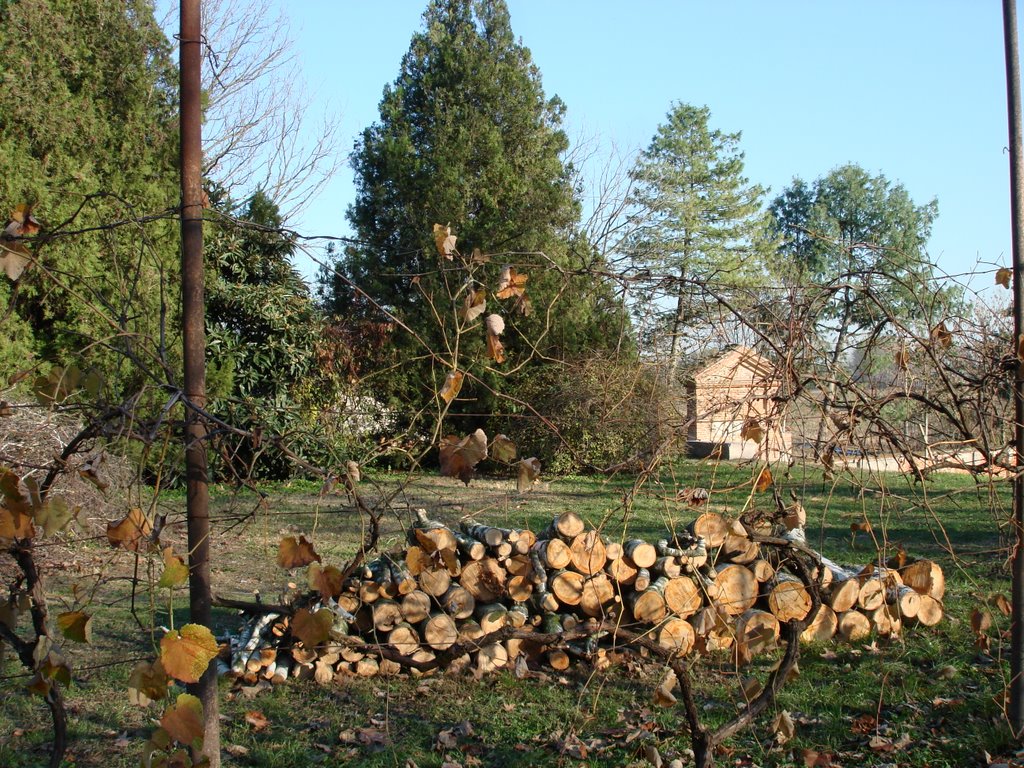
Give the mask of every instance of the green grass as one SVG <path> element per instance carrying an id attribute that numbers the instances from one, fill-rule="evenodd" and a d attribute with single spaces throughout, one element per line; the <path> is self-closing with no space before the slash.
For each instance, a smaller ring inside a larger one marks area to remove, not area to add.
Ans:
<path id="1" fill-rule="evenodd" d="M 828 754 L 841 766 L 981 766 L 983 752 L 1011 757 L 1016 749 L 1000 709 L 1007 671 L 1001 660 L 1009 621 L 995 612 L 989 654 L 976 650 L 969 615 L 993 594 L 1009 592 L 1004 525 L 1009 516 L 1009 486 L 979 486 L 966 476 L 940 474 L 921 487 L 897 475 L 823 480 L 820 470 L 772 468 L 785 501 L 793 490 L 808 510 L 808 543 L 839 562 L 864 564 L 903 546 L 911 556 L 938 559 L 947 573 L 946 619 L 936 628 L 908 629 L 900 639 L 804 648 L 799 677 L 787 686 L 771 711 L 729 743 L 722 765 L 803 766 L 806 749 Z M 600 673 L 578 665 L 565 675 L 539 669 L 520 680 L 508 672 L 476 680 L 468 676 L 378 678 L 329 687 L 293 682 L 248 699 L 223 684 L 224 744 L 242 748 L 224 764 L 240 766 L 357 765 L 438 767 L 447 761 L 462 765 L 611 766 L 642 764 L 643 744 L 655 744 L 663 758 L 684 757 L 689 746 L 681 711 L 656 709 L 652 698 L 662 670 L 654 663 L 631 657 Z M 400 546 L 410 507 L 425 506 L 432 516 L 452 522 L 467 514 L 495 524 L 541 528 L 562 509 L 573 509 L 614 537 L 626 534 L 655 539 L 691 520 L 695 512 L 674 500 L 679 487 L 698 485 L 712 489 L 711 509 L 731 515 L 772 505 L 771 494 L 751 494 L 752 468 L 681 461 L 635 489 L 633 477 L 555 479 L 520 497 L 505 478 L 483 479 L 466 488 L 454 480 L 418 476 L 394 500 L 395 509 L 383 517 L 382 546 Z M 129 612 L 133 557 L 105 549 L 102 541 L 79 540 L 70 546 L 47 546 L 40 551 L 56 611 L 99 582 L 91 609 L 96 614 L 94 646 L 64 647 L 77 671 L 68 696 L 72 743 L 67 765 L 114 767 L 135 765 L 157 712 L 131 708 L 124 689 L 133 660 L 153 656 L 153 628 L 169 623 L 163 595 L 152 610 L 146 589 L 136 594 L 139 622 Z M 283 572 L 273 562 L 281 535 L 298 531 L 312 537 L 325 562 L 339 564 L 354 551 L 363 529 L 342 495 L 320 499 L 312 485 L 268 488 L 265 506 L 251 493 L 215 492 L 214 580 L 218 593 L 246 599 L 256 589 L 268 603 L 302 575 Z M 50 728 L 42 702 L 24 694 L 21 668 L 9 657 L 0 668 L 0 766 L 45 765 Z M 695 677 L 703 716 L 713 725 L 735 714 L 737 674 L 727 657 L 697 661 Z M 163 499 L 175 513 L 163 539 L 184 551 L 180 496 Z M 786 710 L 797 724 L 793 741 L 775 745 L 769 723 Z M 438 734 L 465 721 L 472 727 L 451 746 L 438 748 Z M 393 486 L 400 478 L 377 474 L 363 484 L 368 497 Z M 250 709 L 264 713 L 271 726 L 257 732 L 244 719 Z M 874 533 L 851 542 L 850 523 L 870 520 Z M 216 616 L 217 632 L 233 630 L 239 621 L 228 611 Z M 764 678 L 773 659 L 768 657 L 742 672 Z M 872 747 L 872 736 L 904 746 L 890 753 Z M 14 565 L 3 560 L 0 573 L 7 583 Z"/>

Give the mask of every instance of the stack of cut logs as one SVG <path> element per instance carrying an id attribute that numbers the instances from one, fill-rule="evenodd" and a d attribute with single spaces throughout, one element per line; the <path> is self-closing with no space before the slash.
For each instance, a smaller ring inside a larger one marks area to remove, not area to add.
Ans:
<path id="1" fill-rule="evenodd" d="M 474 667 L 482 673 L 503 667 L 524 655 L 527 662 L 563 670 L 577 657 L 599 666 L 609 663 L 610 622 L 678 655 L 730 650 L 739 664 L 777 646 L 781 622 L 805 619 L 813 603 L 808 589 L 787 567 L 786 552 L 754 542 L 740 521 L 730 521 L 713 512 L 702 513 L 686 530 L 653 544 L 640 539 L 614 541 L 587 527 L 577 513 L 563 512 L 541 533 L 464 522 L 457 531 L 418 510 L 407 550 L 373 559 L 332 596 L 314 592 L 294 601 L 291 613 L 267 613 L 250 620 L 233 652 L 233 672 L 251 684 L 261 678 L 277 683 L 292 677 L 311 677 L 324 684 L 350 675 L 369 676 L 402 672 L 402 657 L 423 663 L 458 644 L 472 650 L 449 661 L 448 669 Z M 870 565 L 861 569 L 845 568 L 812 552 L 813 577 L 820 582 L 821 607 L 801 636 L 806 642 L 898 635 L 905 624 L 935 625 L 941 618 L 945 580 L 940 566 L 924 559 L 893 568 Z M 329 641 L 308 649 L 291 632 L 292 617 L 301 607 L 314 612 L 327 608 L 334 614 Z M 526 632 L 482 645 L 475 641 L 505 626 L 545 635 L 545 644 L 530 640 Z M 774 531 L 802 543 L 802 529 L 794 524 Z"/>

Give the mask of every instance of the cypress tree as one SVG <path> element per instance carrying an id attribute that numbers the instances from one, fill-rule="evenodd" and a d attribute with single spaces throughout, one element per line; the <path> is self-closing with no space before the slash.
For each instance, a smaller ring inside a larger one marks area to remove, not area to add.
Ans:
<path id="1" fill-rule="evenodd" d="M 439 258 L 432 231 L 434 224 L 451 225 L 459 252 L 467 258 L 476 249 L 493 256 L 488 264 L 473 263 L 473 277 L 490 289 L 487 312 L 500 311 L 506 320 L 507 368 L 538 357 L 568 357 L 603 346 L 616 335 L 603 326 L 615 317 L 616 305 L 599 286 L 582 283 L 562 293 L 552 313 L 545 311 L 565 284 L 552 265 L 569 270 L 585 264 L 589 251 L 577 236 L 580 208 L 563 155 L 570 144 L 561 126 L 565 108 L 559 98 L 547 98 L 529 50 L 514 38 L 504 0 L 432 0 L 423 16 L 423 29 L 414 35 L 395 81 L 386 87 L 379 108 L 380 120 L 362 132 L 352 156 L 358 195 L 347 213 L 359 243 L 346 251 L 338 267 L 345 280 L 325 276 L 329 308 L 353 318 L 381 321 L 380 307 L 406 325 L 413 334 L 397 328 L 386 364 L 417 357 L 421 363 L 391 370 L 374 391 L 404 405 L 424 403 L 435 391 L 451 359 L 458 307 L 466 292 L 465 273 Z M 487 413 L 498 407 L 493 395 L 511 386 L 489 366 L 481 331 L 459 338 L 460 367 L 468 360 L 486 385 L 473 392 L 472 411 Z M 496 300 L 493 289 L 504 263 L 528 275 L 527 293 L 534 311 L 528 315 Z M 372 302 L 349 286 L 355 284 Z"/>

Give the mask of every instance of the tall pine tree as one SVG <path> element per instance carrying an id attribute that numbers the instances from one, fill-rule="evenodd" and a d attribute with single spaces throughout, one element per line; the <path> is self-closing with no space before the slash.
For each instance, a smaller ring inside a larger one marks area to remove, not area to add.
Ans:
<path id="1" fill-rule="evenodd" d="M 627 246 L 633 267 L 653 277 L 652 288 L 639 290 L 645 311 L 654 311 L 654 333 L 668 338 L 668 372 L 672 378 L 684 349 L 684 333 L 705 324 L 703 308 L 714 301 L 709 295 L 727 293 L 755 284 L 763 273 L 763 259 L 755 257 L 762 245 L 765 220 L 761 207 L 764 190 L 744 177 L 744 155 L 739 149 L 740 133 L 725 133 L 709 126 L 710 109 L 681 103 L 674 105 L 632 171 L 638 225 Z"/>

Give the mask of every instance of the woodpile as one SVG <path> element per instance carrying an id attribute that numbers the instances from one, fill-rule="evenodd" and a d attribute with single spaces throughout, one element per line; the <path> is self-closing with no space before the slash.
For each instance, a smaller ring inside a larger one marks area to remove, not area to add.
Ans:
<path id="1" fill-rule="evenodd" d="M 293 677 L 326 684 L 352 676 L 387 675 L 439 666 L 488 672 L 519 662 L 564 670 L 577 658 L 598 666 L 610 663 L 607 650 L 613 640 L 618 651 L 630 646 L 623 636 L 674 655 L 728 651 L 740 665 L 776 648 L 782 623 L 807 620 L 817 592 L 821 606 L 800 634 L 804 642 L 857 641 L 872 635 L 897 636 L 906 625 L 935 625 L 941 618 L 945 581 L 939 565 L 922 559 L 896 570 L 872 565 L 855 568 L 840 565 L 802 546 L 802 530 L 788 525 L 758 529 L 757 533 L 784 537 L 798 548 L 814 583 L 801 579 L 789 546 L 776 537 L 774 545 L 763 544 L 741 523 L 707 511 L 678 533 L 653 543 L 637 538 L 618 541 L 602 536 L 571 511 L 558 515 L 542 533 L 463 522 L 457 530 L 418 511 L 406 550 L 374 558 L 346 580 L 309 579 L 314 591 L 291 603 L 253 616 L 233 649 L 233 673 L 251 684 L 262 678 L 277 684 Z"/>

